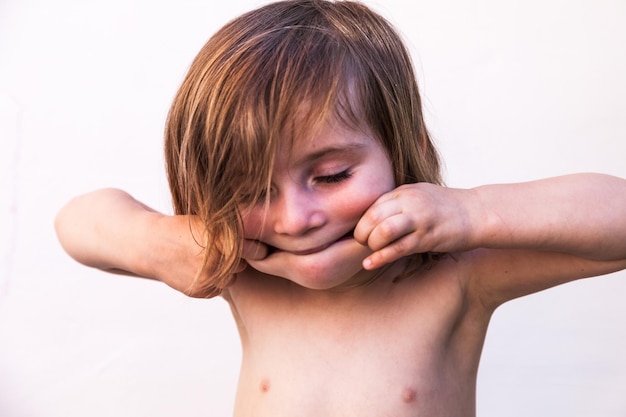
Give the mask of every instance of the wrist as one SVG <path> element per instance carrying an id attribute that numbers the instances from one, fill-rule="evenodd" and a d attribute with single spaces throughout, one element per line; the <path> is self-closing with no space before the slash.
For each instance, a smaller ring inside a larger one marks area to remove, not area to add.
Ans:
<path id="1" fill-rule="evenodd" d="M 483 247 L 488 248 L 494 248 L 499 247 L 502 241 L 502 236 L 508 234 L 507 226 L 489 202 L 489 186 L 481 186 L 467 190 L 470 202 L 467 206 L 467 217 L 469 242 L 469 248 L 471 249 Z"/>

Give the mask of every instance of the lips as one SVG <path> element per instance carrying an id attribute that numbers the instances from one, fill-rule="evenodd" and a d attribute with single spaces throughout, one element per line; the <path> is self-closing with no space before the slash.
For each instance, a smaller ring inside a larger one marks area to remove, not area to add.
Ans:
<path id="1" fill-rule="evenodd" d="M 300 256 L 307 255 L 322 251 L 330 246 L 336 242 L 332 242 L 321 246 L 301 251 L 287 251 L 292 254 Z"/>
<path id="2" fill-rule="evenodd" d="M 324 250 L 336 243 L 345 240 L 353 238 L 353 234 L 354 230 L 350 231 L 338 239 L 334 241 L 315 247 L 308 249 L 299 251 L 282 249 L 272 246 L 268 246 L 268 256 L 274 253 L 279 252 L 286 252 L 295 255 L 299 256 L 303 256 L 313 254 Z"/>

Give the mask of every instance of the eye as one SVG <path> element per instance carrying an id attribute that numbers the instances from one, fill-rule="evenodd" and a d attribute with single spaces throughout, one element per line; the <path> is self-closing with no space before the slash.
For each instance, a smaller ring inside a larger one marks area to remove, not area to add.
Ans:
<path id="1" fill-rule="evenodd" d="M 338 183 L 344 181 L 348 179 L 352 176 L 352 172 L 349 170 L 345 170 L 338 173 L 330 175 L 325 176 L 321 176 L 315 177 L 315 183 L 331 184 Z"/>

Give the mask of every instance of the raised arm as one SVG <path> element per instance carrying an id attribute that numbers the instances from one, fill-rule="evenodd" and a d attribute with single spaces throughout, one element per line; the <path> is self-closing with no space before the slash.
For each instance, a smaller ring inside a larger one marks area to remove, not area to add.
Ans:
<path id="1" fill-rule="evenodd" d="M 517 184 L 487 185 L 468 190 L 452 189 L 426 184 L 413 184 L 400 187 L 378 200 L 365 215 L 357 227 L 354 236 L 377 251 L 365 261 L 365 266 L 373 268 L 408 254 L 418 252 L 467 252 L 460 255 L 471 265 L 472 286 L 488 304 L 496 305 L 510 299 L 578 278 L 606 274 L 626 267 L 626 180 L 599 174 L 577 174 Z"/>
<path id="2" fill-rule="evenodd" d="M 477 219 L 475 223 L 481 225 L 474 233 L 477 247 L 504 248 L 528 248 L 568 253 L 592 260 L 607 261 L 626 259 L 626 181 L 620 178 L 599 174 L 577 174 L 524 183 L 504 185 L 491 185 L 475 188 L 474 193 L 484 220 Z"/>
<path id="3" fill-rule="evenodd" d="M 196 278 L 207 279 L 198 275 L 203 262 L 202 228 L 196 219 L 190 216 L 169 216 L 159 213 L 138 201 L 125 192 L 117 189 L 102 189 L 73 198 L 60 211 L 55 220 L 55 226 L 60 243 L 69 255 L 82 264 L 111 272 L 120 273 L 159 280 L 177 290 L 194 297 L 210 297 L 217 295 L 218 291 L 202 290 L 194 285 Z"/>

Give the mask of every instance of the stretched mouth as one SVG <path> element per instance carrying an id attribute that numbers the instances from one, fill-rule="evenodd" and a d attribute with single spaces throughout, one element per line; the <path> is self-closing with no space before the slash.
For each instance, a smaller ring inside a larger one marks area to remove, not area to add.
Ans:
<path id="1" fill-rule="evenodd" d="M 300 251 L 295 251 L 285 250 L 272 246 L 268 245 L 268 256 L 278 252 L 287 252 L 299 256 L 303 256 L 319 252 L 326 249 L 336 243 L 345 240 L 352 239 L 354 236 L 354 229 L 353 229 L 338 239 L 334 241 L 312 248 Z"/>

